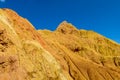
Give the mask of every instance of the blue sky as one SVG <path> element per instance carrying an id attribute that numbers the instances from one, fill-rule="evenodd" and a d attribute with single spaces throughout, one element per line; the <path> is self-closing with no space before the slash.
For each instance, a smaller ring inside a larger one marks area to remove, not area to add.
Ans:
<path id="1" fill-rule="evenodd" d="M 120 43 L 120 0 L 0 0 L 0 7 L 3 8 L 9 8 L 14 10 L 20 15 L 23 17 L 28 19 L 36 28 L 37 29 L 46 29 L 55 30 L 59 23 L 60 23 L 65 20 L 71 23 L 77 27 L 78 29 L 82 29 L 93 30 L 111 39 L 116 41 L 116 42 Z"/>

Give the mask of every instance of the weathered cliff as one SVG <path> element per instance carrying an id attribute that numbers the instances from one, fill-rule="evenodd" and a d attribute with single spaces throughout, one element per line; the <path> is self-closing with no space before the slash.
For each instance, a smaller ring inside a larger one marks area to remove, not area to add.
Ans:
<path id="1" fill-rule="evenodd" d="M 47 30 L 40 30 L 38 31 L 44 41 L 46 41 L 47 45 L 49 48 L 45 49 L 48 50 L 57 60 L 61 66 L 65 75 L 66 76 L 68 80 L 120 80 L 120 68 L 119 70 L 120 62 L 120 45 L 111 40 L 108 39 L 103 36 L 92 31 L 83 30 L 79 30 L 77 29 L 71 24 L 65 21 L 61 23 L 56 30 L 52 32 Z"/>
<path id="2" fill-rule="evenodd" d="M 7 9 L 0 9 L 0 80 L 66 80 L 66 78 L 63 74 L 59 64 L 58 63 L 54 57 L 47 51 L 43 48 L 44 46 L 45 45 L 37 31 L 34 28 L 27 20 L 17 15 L 14 11 Z"/>
<path id="3" fill-rule="evenodd" d="M 0 9 L 0 80 L 120 80 L 120 68 L 119 70 L 120 62 L 120 45 L 111 40 L 108 39 L 101 35 L 96 33 L 96 32 L 84 30 L 79 30 L 75 28 L 72 24 L 65 22 L 65 21 L 61 23 L 55 31 L 43 30 L 36 30 L 28 20 L 21 17 L 16 13 L 13 11 L 9 9 Z"/>

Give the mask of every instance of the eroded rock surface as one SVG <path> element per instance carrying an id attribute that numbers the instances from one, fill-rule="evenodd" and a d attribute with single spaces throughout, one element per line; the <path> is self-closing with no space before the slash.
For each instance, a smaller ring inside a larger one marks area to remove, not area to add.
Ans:
<path id="1" fill-rule="evenodd" d="M 119 70 L 120 64 L 120 45 L 111 40 L 108 39 L 101 35 L 94 32 L 95 31 L 80 30 L 76 29 L 73 25 L 65 21 L 61 23 L 56 30 L 52 32 L 47 30 L 40 30 L 38 31 L 44 41 L 46 41 L 47 45 L 48 48 L 46 48 L 59 62 L 62 68 L 64 73 L 68 80 L 120 80 L 120 68 Z"/>
<path id="2" fill-rule="evenodd" d="M 38 33 L 30 23 L 25 19 L 16 14 L 14 11 L 7 9 L 0 9 L 0 80 L 67 80 L 67 78 L 65 77 L 59 64 L 56 60 L 48 51 L 43 48 L 45 44 Z"/>
<path id="3" fill-rule="evenodd" d="M 120 80 L 120 45 L 109 39 L 108 39 L 101 35 L 93 31 L 81 30 L 79 30 L 76 28 L 71 24 L 65 21 L 61 23 L 55 31 L 43 30 L 36 30 L 28 20 L 21 17 L 16 13 L 13 11 L 9 9 L 0 9 L 0 80 Z"/>

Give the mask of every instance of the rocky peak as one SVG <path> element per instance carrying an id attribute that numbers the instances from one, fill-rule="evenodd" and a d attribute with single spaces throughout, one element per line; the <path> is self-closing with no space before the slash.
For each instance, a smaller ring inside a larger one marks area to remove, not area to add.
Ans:
<path id="1" fill-rule="evenodd" d="M 120 45 L 112 42 L 108 39 L 91 31 L 83 30 L 78 30 L 71 24 L 66 21 L 64 21 L 60 24 L 55 32 L 56 33 L 44 30 L 37 31 L 32 25 L 29 21 L 21 17 L 15 12 L 9 9 L 0 9 L 0 80 L 120 80 Z"/>
<path id="2" fill-rule="evenodd" d="M 65 33 L 71 34 L 75 31 L 77 31 L 77 30 L 72 24 L 67 22 L 68 21 L 62 21 L 64 22 L 60 23 L 57 29 L 57 31 L 62 32 L 60 33 L 67 34 Z"/>

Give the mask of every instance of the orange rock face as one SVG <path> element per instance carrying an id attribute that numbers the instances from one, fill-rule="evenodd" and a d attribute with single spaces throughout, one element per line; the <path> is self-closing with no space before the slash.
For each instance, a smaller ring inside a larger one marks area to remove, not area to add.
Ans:
<path id="1" fill-rule="evenodd" d="M 13 11 L 9 9 L 0 9 L 0 80 L 120 80 L 120 45 L 111 40 L 106 38 L 103 36 L 92 31 L 83 30 L 79 30 L 75 28 L 72 24 L 68 23 L 65 21 L 61 23 L 55 31 L 43 30 L 36 30 L 28 20 L 21 17 L 16 13 Z"/>

